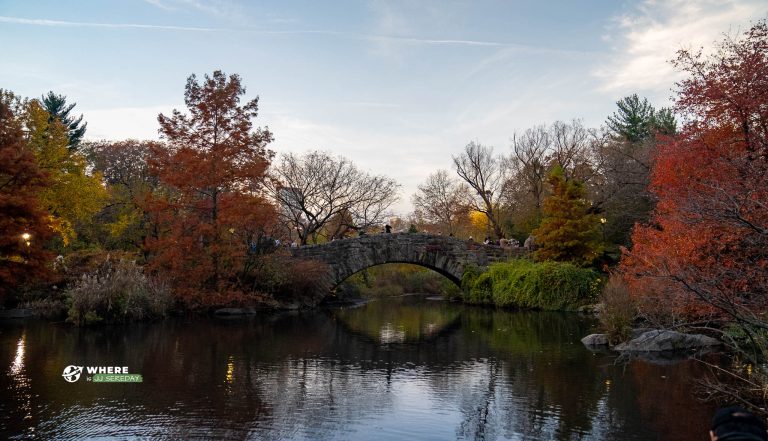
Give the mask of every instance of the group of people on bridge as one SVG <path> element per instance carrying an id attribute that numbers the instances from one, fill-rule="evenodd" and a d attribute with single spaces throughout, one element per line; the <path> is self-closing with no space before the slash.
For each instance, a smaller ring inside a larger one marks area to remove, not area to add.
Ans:
<path id="1" fill-rule="evenodd" d="M 516 239 L 507 239 L 503 237 L 497 240 L 493 240 L 490 236 L 487 236 L 483 242 L 484 245 L 497 246 L 503 248 L 517 248 L 521 247 L 520 242 Z M 535 247 L 535 239 L 533 235 L 529 235 L 525 241 L 522 246 L 527 250 L 533 250 Z M 470 241 L 472 238 L 470 235 Z"/>

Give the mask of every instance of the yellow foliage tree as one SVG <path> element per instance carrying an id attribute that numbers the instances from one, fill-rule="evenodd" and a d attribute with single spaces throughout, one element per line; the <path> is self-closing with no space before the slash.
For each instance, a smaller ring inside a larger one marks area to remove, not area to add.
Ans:
<path id="1" fill-rule="evenodd" d="M 482 241 L 484 237 L 491 235 L 492 230 L 492 226 L 488 217 L 484 212 L 472 210 L 469 214 L 470 227 L 468 232 L 478 241 Z"/>
<path id="2" fill-rule="evenodd" d="M 50 185 L 41 191 L 38 196 L 41 204 L 51 215 L 51 226 L 61 237 L 65 246 L 77 237 L 75 226 L 88 221 L 103 207 L 108 194 L 102 184 L 100 174 L 88 174 L 86 159 L 80 154 L 72 152 L 68 149 L 69 138 L 67 128 L 57 119 L 49 120 L 49 114 L 37 100 L 31 100 L 26 104 L 25 120 L 28 144 L 34 152 L 40 169 L 48 174 Z"/>

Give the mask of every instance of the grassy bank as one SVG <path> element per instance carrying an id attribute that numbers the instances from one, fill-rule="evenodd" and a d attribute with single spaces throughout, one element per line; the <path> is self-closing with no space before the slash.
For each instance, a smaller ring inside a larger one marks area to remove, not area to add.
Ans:
<path id="1" fill-rule="evenodd" d="M 601 283 L 600 274 L 594 270 L 581 268 L 568 263 L 550 262 L 535 263 L 524 259 L 518 259 L 507 262 L 493 264 L 484 273 L 475 268 L 466 269 L 462 282 L 463 298 L 466 303 L 532 309 L 557 310 L 575 310 L 581 306 L 596 302 Z"/>

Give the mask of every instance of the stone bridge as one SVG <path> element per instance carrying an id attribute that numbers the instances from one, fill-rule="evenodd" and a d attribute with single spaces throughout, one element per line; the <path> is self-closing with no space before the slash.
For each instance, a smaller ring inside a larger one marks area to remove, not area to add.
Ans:
<path id="1" fill-rule="evenodd" d="M 333 241 L 329 243 L 299 247 L 292 250 L 295 258 L 321 261 L 329 265 L 331 270 L 331 286 L 335 287 L 352 275 L 369 267 L 389 263 L 408 263 L 422 266 L 438 272 L 459 286 L 466 265 L 486 266 L 492 262 L 525 255 L 526 251 L 522 248 L 505 248 L 485 245 L 469 240 L 458 239 L 453 237 L 415 233 L 399 233 L 389 234 L 383 233 Z"/>

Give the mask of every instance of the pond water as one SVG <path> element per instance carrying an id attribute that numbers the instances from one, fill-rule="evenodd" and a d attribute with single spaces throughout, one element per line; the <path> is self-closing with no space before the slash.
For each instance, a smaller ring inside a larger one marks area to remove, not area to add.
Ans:
<path id="1" fill-rule="evenodd" d="M 713 408 L 696 401 L 691 394 L 692 380 L 702 375 L 703 367 L 697 362 L 650 364 L 638 360 L 617 365 L 615 355 L 591 353 L 578 340 L 595 328 L 595 320 L 575 314 L 544 312 L 513 312 L 469 307 L 412 296 L 369 303 L 363 307 L 228 319 L 172 319 L 149 324 L 87 329 L 38 321 L 0 322 L 0 438 L 23 439 L 231 439 L 360 440 L 705 440 Z M 143 383 L 95 383 L 87 367 L 127 367 L 129 374 L 142 374 Z M 61 374 L 68 365 L 87 366 L 77 381 L 67 383 Z"/>

